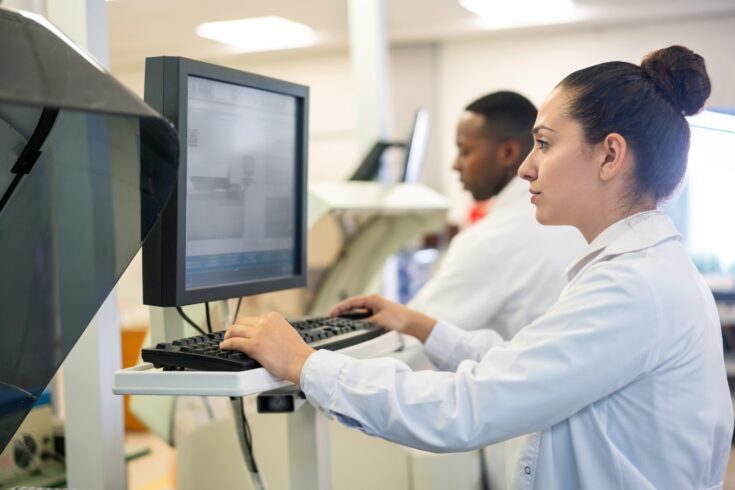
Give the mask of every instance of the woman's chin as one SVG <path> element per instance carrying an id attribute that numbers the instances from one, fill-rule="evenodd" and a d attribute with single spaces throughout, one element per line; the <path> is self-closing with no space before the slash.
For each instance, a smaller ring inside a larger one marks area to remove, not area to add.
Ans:
<path id="1" fill-rule="evenodd" d="M 536 219 L 540 224 L 545 225 L 549 225 L 548 216 L 541 210 L 537 206 L 535 214 Z"/>
<path id="2" fill-rule="evenodd" d="M 535 215 L 537 220 L 540 224 L 549 226 L 569 224 L 559 221 L 561 220 L 556 219 L 551 215 L 547 212 L 543 212 L 545 211 L 537 206 Z"/>

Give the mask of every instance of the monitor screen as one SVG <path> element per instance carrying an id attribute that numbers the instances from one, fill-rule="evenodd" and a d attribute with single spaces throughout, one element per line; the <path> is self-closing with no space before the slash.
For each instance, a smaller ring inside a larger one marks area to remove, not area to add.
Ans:
<path id="1" fill-rule="evenodd" d="M 164 78 L 166 61 L 177 60 L 179 71 L 162 83 L 165 109 L 165 90 L 181 91 L 174 120 L 179 132 L 182 159 L 175 213 L 164 217 L 160 241 L 151 240 L 149 267 L 146 273 L 146 250 L 144 246 L 144 299 L 147 304 L 170 306 L 241 296 L 305 285 L 305 139 L 306 88 L 243 72 L 178 58 L 163 58 Z M 167 266 L 165 254 L 174 251 L 178 261 Z M 161 71 L 155 66 L 150 76 L 157 79 Z M 170 218 L 169 228 L 177 230 L 166 235 L 166 218 Z M 146 289 L 155 290 L 155 294 L 145 295 Z"/>
<path id="2" fill-rule="evenodd" d="M 428 143 L 429 131 L 429 115 L 427 109 L 418 109 L 415 115 L 412 130 L 406 145 L 406 149 L 405 162 L 403 172 L 402 181 L 408 183 L 415 183 L 420 180 L 421 172 Z"/>
<path id="3" fill-rule="evenodd" d="M 188 76 L 188 98 L 186 218 L 186 243 L 185 284 L 187 290 L 290 276 L 296 271 L 296 228 L 294 224 L 296 133 L 297 105 L 294 97 L 223 82 Z"/>

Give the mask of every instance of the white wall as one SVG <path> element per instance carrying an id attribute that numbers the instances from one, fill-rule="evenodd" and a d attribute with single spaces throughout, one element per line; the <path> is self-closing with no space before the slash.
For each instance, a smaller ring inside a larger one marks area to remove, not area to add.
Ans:
<path id="1" fill-rule="evenodd" d="M 474 98 L 494 90 L 509 89 L 520 92 L 538 105 L 561 79 L 574 70 L 604 61 L 619 60 L 638 63 L 645 54 L 653 50 L 673 44 L 679 44 L 689 47 L 704 57 L 713 83 L 713 92 L 707 107 L 724 107 L 735 108 L 735 64 L 733 60 L 733 48 L 735 44 L 735 16 L 731 15 L 722 18 L 652 25 L 648 24 L 572 32 L 564 32 L 446 43 L 441 46 L 441 71 L 439 101 L 440 111 L 444 116 L 439 134 L 442 161 L 449 162 L 454 152 L 454 124 L 463 107 Z M 452 171 L 445 164 L 444 171 L 445 190 L 452 203 L 452 218 L 460 220 L 468 200 Z"/>
<path id="2" fill-rule="evenodd" d="M 442 127 L 440 105 L 440 85 L 439 46 L 434 44 L 417 45 L 394 47 L 390 53 L 390 60 L 393 119 L 391 127 L 395 138 L 401 140 L 408 136 L 412 128 L 415 111 L 419 108 L 426 108 L 429 113 L 429 139 L 422 174 L 422 182 L 439 191 L 443 190 L 443 172 L 439 171 L 443 164 L 440 156 L 439 133 Z"/>

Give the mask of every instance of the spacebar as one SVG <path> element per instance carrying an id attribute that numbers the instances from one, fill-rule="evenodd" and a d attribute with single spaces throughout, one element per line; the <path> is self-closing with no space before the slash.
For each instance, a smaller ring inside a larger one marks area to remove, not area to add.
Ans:
<path id="1" fill-rule="evenodd" d="M 307 344 L 312 348 L 317 349 L 338 350 L 376 337 L 384 333 L 384 330 L 378 328 L 373 330 L 360 330 L 346 333 L 309 343 Z"/>

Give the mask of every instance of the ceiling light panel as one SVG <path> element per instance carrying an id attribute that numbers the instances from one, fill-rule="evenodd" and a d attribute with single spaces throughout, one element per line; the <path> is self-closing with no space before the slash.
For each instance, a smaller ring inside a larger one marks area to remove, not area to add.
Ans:
<path id="1" fill-rule="evenodd" d="M 484 25 L 488 28 L 494 28 L 501 29 L 554 24 L 572 21 L 577 18 L 578 12 L 572 0 L 458 0 L 461 6 L 481 18 Z"/>
<path id="2" fill-rule="evenodd" d="M 289 20 L 279 16 L 267 16 L 262 17 L 225 21 L 201 23 L 196 28 L 196 34 L 201 37 L 217 41 L 228 45 L 238 52 L 257 52 L 290 49 L 310 46 L 317 43 L 318 37 L 312 28 L 306 25 Z"/>

